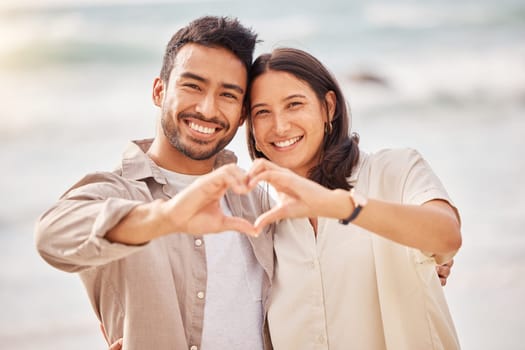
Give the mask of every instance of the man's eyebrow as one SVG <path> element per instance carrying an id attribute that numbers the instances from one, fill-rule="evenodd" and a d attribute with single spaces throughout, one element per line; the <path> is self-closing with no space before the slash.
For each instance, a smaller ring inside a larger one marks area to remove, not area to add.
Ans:
<path id="1" fill-rule="evenodd" d="M 181 74 L 181 77 L 186 78 L 197 80 L 202 82 L 206 82 L 208 81 L 204 78 L 194 73 L 189 72 L 185 72 Z"/>
<path id="2" fill-rule="evenodd" d="M 189 72 L 185 72 L 181 74 L 181 78 L 186 78 L 196 80 L 204 83 L 208 83 L 210 81 L 194 73 Z M 234 90 L 241 94 L 244 94 L 244 89 L 242 88 L 238 85 L 230 83 L 221 83 L 222 87 L 228 89 Z"/>
<path id="3" fill-rule="evenodd" d="M 223 83 L 222 86 L 227 89 L 237 90 L 235 91 L 239 92 L 237 93 L 244 94 L 244 89 L 242 89 L 239 85 L 228 83 Z"/>

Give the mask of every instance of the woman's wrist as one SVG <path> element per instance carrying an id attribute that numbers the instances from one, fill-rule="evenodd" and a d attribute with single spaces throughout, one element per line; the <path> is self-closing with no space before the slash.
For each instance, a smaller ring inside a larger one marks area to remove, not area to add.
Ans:
<path id="1" fill-rule="evenodd" d="M 344 217 L 339 219 L 339 223 L 346 225 L 356 219 L 359 214 L 363 208 L 367 205 L 368 201 L 366 197 L 355 191 L 355 188 L 350 189 L 352 190 L 346 192 L 347 197 L 349 201 L 353 207 L 352 211 Z"/>
<path id="2" fill-rule="evenodd" d="M 355 209 L 355 205 L 350 195 L 350 192 L 342 189 L 334 189 L 333 192 L 337 199 L 336 200 L 335 205 L 332 206 L 333 210 L 335 210 L 333 217 L 339 220 L 347 218 Z"/>

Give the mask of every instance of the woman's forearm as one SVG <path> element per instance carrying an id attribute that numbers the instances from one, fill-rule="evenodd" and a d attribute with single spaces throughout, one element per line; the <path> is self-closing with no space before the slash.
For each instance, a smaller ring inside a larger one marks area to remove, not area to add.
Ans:
<path id="1" fill-rule="evenodd" d="M 458 250 L 461 245 L 460 223 L 455 211 L 447 202 L 440 200 L 433 200 L 421 205 L 412 205 L 400 204 L 378 200 L 369 199 L 367 204 L 352 223 L 384 237 L 404 245 L 440 255 L 450 254 Z M 347 217 L 353 209 L 352 202 L 349 198 L 348 192 L 342 191 L 334 194 L 334 201 L 346 200 L 347 204 L 330 206 L 336 208 L 334 216 L 340 219 Z"/>

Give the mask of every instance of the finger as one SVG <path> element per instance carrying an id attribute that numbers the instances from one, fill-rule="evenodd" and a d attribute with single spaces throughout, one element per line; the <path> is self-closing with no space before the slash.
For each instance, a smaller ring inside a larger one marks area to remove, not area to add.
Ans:
<path id="1" fill-rule="evenodd" d="M 108 350 L 120 350 L 122 347 L 123 339 L 121 338 L 116 341 L 116 342 L 112 344 Z"/>
<path id="2" fill-rule="evenodd" d="M 286 215 L 286 210 L 282 207 L 275 207 L 271 209 L 260 215 L 256 220 L 254 224 L 254 226 L 257 231 L 257 232 L 261 232 L 263 228 L 272 223 L 282 219 L 287 216 Z"/>
<path id="3" fill-rule="evenodd" d="M 224 217 L 223 223 L 221 231 L 235 231 L 247 234 L 251 236 L 257 236 L 258 232 L 255 227 L 251 223 L 244 219 L 239 217 Z"/>
<path id="4" fill-rule="evenodd" d="M 248 177 L 245 171 L 237 166 L 232 164 L 233 165 L 227 165 L 220 168 L 215 172 L 214 176 L 214 180 L 219 182 L 223 190 L 230 188 L 237 193 L 244 193 L 248 192 Z"/>
<path id="5" fill-rule="evenodd" d="M 294 195 L 296 191 L 293 185 L 293 180 L 295 175 L 291 174 L 287 172 L 282 172 L 278 170 L 266 170 L 260 173 L 255 176 L 250 178 L 249 186 L 252 187 L 260 182 L 264 181 L 270 184 L 274 187 L 276 191 L 281 192 L 288 193 L 286 194 Z"/>
<path id="6" fill-rule="evenodd" d="M 441 278 L 440 276 L 440 280 L 441 286 L 445 286 L 447 282 L 447 278 Z"/>
<path id="7" fill-rule="evenodd" d="M 263 172 L 271 170 L 278 171 L 288 171 L 288 169 L 284 168 L 281 167 L 265 159 L 259 158 L 260 159 L 256 159 L 253 163 L 252 166 L 248 172 L 248 174 L 250 178 L 254 177 Z"/>
<path id="8" fill-rule="evenodd" d="M 270 168 L 275 165 L 275 164 L 266 159 L 262 158 L 259 158 L 254 160 L 248 172 L 250 174 L 255 173 L 266 170 Z"/>
<path id="9" fill-rule="evenodd" d="M 226 165 L 211 173 L 200 178 L 189 187 L 182 191 L 190 193 L 189 200 L 197 205 L 200 203 L 205 204 L 216 200 L 222 197 L 230 187 L 234 192 L 241 194 L 246 193 L 249 191 L 247 184 L 247 176 L 238 166 Z"/>

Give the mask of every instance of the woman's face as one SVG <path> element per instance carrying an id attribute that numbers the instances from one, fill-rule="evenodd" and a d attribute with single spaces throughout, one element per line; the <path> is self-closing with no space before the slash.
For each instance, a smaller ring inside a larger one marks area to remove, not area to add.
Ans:
<path id="1" fill-rule="evenodd" d="M 253 132 L 258 150 L 266 155 L 270 160 L 303 176 L 307 175 L 308 171 L 318 163 L 324 134 L 324 126 L 327 119 L 327 112 L 309 85 L 289 73 L 269 70 L 258 77 L 252 82 L 250 114 L 253 125 Z M 330 110 L 332 105 L 327 93 L 327 99 Z"/>

